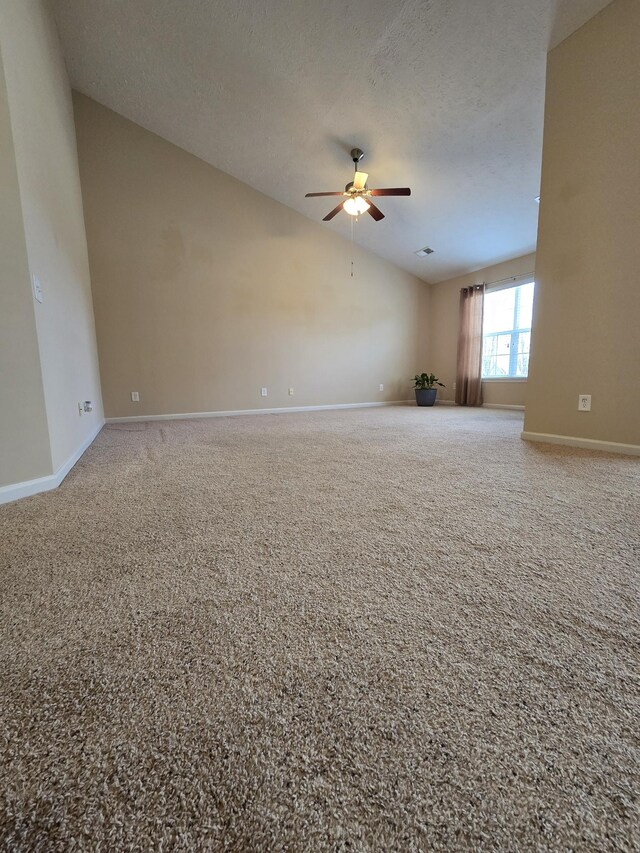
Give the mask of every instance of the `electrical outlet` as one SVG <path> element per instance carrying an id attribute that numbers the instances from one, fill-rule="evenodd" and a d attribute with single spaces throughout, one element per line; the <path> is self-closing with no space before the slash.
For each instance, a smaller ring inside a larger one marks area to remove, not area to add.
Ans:
<path id="1" fill-rule="evenodd" d="M 456 389 L 456 384 L 454 381 L 452 384 L 452 390 L 455 391 Z"/>
<path id="2" fill-rule="evenodd" d="M 289 387 L 288 391 L 288 395 L 291 396 L 295 395 L 294 394 L 294 389 L 293 387 Z"/>
<path id="3" fill-rule="evenodd" d="M 591 395 L 581 394 L 579 397 L 578 410 L 584 412 L 591 412 Z"/>
<path id="4" fill-rule="evenodd" d="M 33 275 L 32 278 L 34 298 L 40 303 L 44 302 L 43 301 L 43 296 L 41 283 L 39 279 L 36 275 Z"/>
<path id="5" fill-rule="evenodd" d="M 83 406 L 84 412 L 89 413 L 93 411 L 93 402 L 91 401 L 84 401 L 84 402 Z"/>
<path id="6" fill-rule="evenodd" d="M 385 384 L 381 383 L 379 385 L 379 390 L 380 392 L 384 391 L 384 385 Z"/>
<path id="7" fill-rule="evenodd" d="M 139 396 L 139 392 L 135 391 L 131 391 L 131 401 L 135 402 L 139 402 L 140 398 Z"/>
<path id="8" fill-rule="evenodd" d="M 267 397 L 268 393 L 267 389 L 266 387 L 262 387 L 261 390 L 261 396 L 263 397 Z"/>

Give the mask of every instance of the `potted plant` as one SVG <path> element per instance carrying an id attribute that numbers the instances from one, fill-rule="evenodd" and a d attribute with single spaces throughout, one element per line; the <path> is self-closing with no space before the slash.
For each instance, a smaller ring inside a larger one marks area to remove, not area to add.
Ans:
<path id="1" fill-rule="evenodd" d="M 437 394 L 437 386 L 446 387 L 433 373 L 423 373 L 421 374 L 416 374 L 414 378 L 414 386 L 417 406 L 434 406 Z"/>

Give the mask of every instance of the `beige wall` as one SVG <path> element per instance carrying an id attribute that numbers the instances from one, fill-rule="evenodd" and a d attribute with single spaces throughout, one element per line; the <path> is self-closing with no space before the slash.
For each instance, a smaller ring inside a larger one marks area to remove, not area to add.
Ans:
<path id="1" fill-rule="evenodd" d="M 640 90 L 640 3 L 636 0 L 616 0 L 550 53 L 548 63 L 540 216 L 536 270 L 537 290 L 525 431 L 640 445 L 640 111 L 637 106 Z M 578 394 L 592 394 L 592 413 L 577 411 Z"/>
<path id="2" fill-rule="evenodd" d="M 33 303 L 15 157 L 2 58 L 0 52 L 0 486 L 37 478 L 51 473 L 51 460 Z"/>
<path id="3" fill-rule="evenodd" d="M 326 229 L 83 96 L 73 96 L 106 416 L 129 416 L 409 399 L 410 378 L 417 369 L 426 331 L 420 326 L 420 305 L 428 286 Z M 130 402 L 130 391 L 139 391 L 140 403 Z M 269 397 L 260 397 L 261 386 L 269 387 Z M 366 221 L 357 227 L 376 228 L 376 223 Z M 349 276 L 354 257 L 354 278 Z"/>
<path id="4" fill-rule="evenodd" d="M 98 364 L 71 95 L 54 21 L 44 0 L 23 0 L 19 3 L 2 1 L 0 5 L 0 43 L 4 64 L 22 213 L 29 270 L 41 280 L 44 296 L 43 304 L 31 302 L 35 316 L 53 471 L 62 466 L 102 422 L 102 411 Z M 78 416 L 78 401 L 93 400 L 94 413 Z M 31 294 L 28 275 L 24 287 Z"/>
<path id="5" fill-rule="evenodd" d="M 432 285 L 431 290 L 430 337 L 430 362 L 427 366 L 429 370 L 438 374 L 447 387 L 439 391 L 439 397 L 444 400 L 453 400 L 455 396 L 454 385 L 456 374 L 459 298 L 461 288 L 469 285 L 495 281 L 510 277 L 534 272 L 535 254 L 531 254 Z M 491 380 L 483 383 L 483 395 L 485 404 L 514 405 L 520 406 L 525 404 L 527 382 L 522 380 Z"/>
<path id="6" fill-rule="evenodd" d="M 417 368 L 413 375 L 416 373 L 426 372 L 432 360 L 433 338 L 433 330 L 432 326 L 433 314 L 433 288 L 430 286 L 425 286 L 420 290 L 419 311 L 419 328 L 418 335 L 419 339 L 418 352 L 418 361 Z M 413 397 L 413 390 L 410 396 Z"/>

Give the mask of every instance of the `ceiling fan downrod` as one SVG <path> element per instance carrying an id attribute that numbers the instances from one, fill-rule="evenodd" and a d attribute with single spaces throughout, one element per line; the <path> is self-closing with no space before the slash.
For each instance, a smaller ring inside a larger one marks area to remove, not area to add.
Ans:
<path id="1" fill-rule="evenodd" d="M 354 163 L 355 171 L 359 170 L 358 169 L 358 163 L 364 158 L 364 153 L 361 149 L 357 148 L 353 148 L 350 153 L 351 154 L 351 158 Z"/>

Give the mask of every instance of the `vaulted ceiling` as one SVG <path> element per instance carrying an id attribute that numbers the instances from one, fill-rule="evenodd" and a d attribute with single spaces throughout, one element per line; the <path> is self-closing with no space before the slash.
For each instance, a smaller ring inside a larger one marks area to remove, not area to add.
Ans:
<path id="1" fill-rule="evenodd" d="M 52 0 L 73 87 L 233 176 L 319 222 L 332 206 L 331 199 L 304 199 L 305 191 L 341 190 L 353 173 L 348 150 L 357 145 L 367 153 L 360 167 L 370 174 L 370 186 L 412 186 L 412 197 L 379 199 L 387 218 L 378 223 L 366 215 L 357 222 L 355 240 L 430 283 L 535 250 L 547 51 L 605 6 L 609 0 L 133 0 Z M 326 226 L 350 238 L 351 218 L 342 213 Z M 422 259 L 413 253 L 428 244 L 435 253 Z"/>

